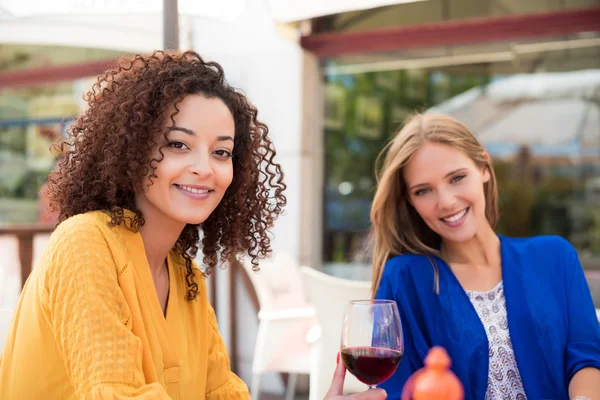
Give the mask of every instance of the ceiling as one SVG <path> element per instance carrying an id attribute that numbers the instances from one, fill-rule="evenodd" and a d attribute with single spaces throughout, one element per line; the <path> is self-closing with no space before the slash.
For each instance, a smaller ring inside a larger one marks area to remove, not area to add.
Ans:
<path id="1" fill-rule="evenodd" d="M 324 17 L 318 19 L 317 28 L 319 32 L 341 32 L 360 31 L 442 21 L 470 18 L 500 16 L 533 13 L 571 10 L 600 7 L 600 0 L 430 0 L 426 1 L 375 8 L 367 10 L 350 12 Z"/>

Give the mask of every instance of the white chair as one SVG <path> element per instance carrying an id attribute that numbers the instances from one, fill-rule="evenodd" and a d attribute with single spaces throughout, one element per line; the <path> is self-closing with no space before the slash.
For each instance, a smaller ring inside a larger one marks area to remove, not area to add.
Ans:
<path id="1" fill-rule="evenodd" d="M 259 272 L 252 271 L 251 264 L 247 261 L 242 263 L 249 276 L 258 297 L 260 308 L 258 315 L 259 325 L 256 341 L 252 370 L 253 374 L 251 385 L 251 399 L 259 400 L 261 374 L 267 372 L 289 373 L 289 377 L 286 392 L 286 400 L 292 400 L 295 394 L 297 374 L 310 374 L 310 344 L 305 340 L 311 329 L 315 329 L 316 323 L 315 311 L 307 301 L 297 263 L 288 255 L 284 253 L 279 253 L 272 258 L 261 262 Z"/>
<path id="2" fill-rule="evenodd" d="M 331 383 L 335 369 L 335 360 L 340 347 L 343 317 L 348 302 L 353 300 L 370 298 L 370 282 L 347 280 L 331 276 L 311 268 L 303 266 L 300 269 L 310 302 L 314 305 L 319 323 L 320 329 L 310 340 L 312 342 L 311 353 L 310 386 L 309 400 L 319 400 L 323 399 Z M 344 393 L 355 393 L 367 390 L 367 386 L 348 373 L 345 380 Z"/>

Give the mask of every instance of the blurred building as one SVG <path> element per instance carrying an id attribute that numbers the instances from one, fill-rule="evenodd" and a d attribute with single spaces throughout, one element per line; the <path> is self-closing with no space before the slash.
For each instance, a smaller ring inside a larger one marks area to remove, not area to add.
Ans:
<path id="1" fill-rule="evenodd" d="M 232 22 L 216 18 L 180 17 L 180 48 L 197 50 L 204 58 L 221 62 L 231 84 L 244 90 L 259 109 L 259 118 L 268 124 L 286 175 L 288 210 L 275 227 L 274 251 L 286 251 L 301 262 L 342 276 L 369 279 L 368 254 L 365 250 L 374 185 L 374 158 L 411 111 L 434 109 L 456 115 L 482 139 L 494 159 L 500 184 L 503 215 L 500 232 L 510 235 L 559 234 L 574 242 L 586 269 L 600 268 L 600 135 L 599 120 L 600 82 L 595 78 L 600 71 L 600 5 L 597 0 L 518 1 L 514 0 L 426 0 L 410 2 L 368 1 L 336 2 L 329 15 L 279 5 L 277 0 L 248 0 L 236 11 Z M 81 109 L 80 94 L 91 86 L 91 80 L 122 54 L 161 48 L 160 18 L 145 16 L 114 16 L 100 20 L 93 16 L 64 19 L 56 16 L 41 21 L 35 18 L 0 20 L 0 223 L 34 221 L 38 218 L 37 193 L 52 163 L 52 156 L 44 150 L 56 134 L 61 134 Z M 237 334 L 239 370 L 245 379 L 250 376 L 253 339 Z M 237 315 L 254 313 L 245 297 L 237 296 Z M 242 290 L 240 281 L 231 286 L 219 280 L 219 295 Z M 248 319 L 239 321 L 238 332 L 255 332 L 257 322 Z M 219 317 L 228 320 L 231 310 L 228 304 L 218 305 Z M 235 331 L 222 323 L 226 342 Z M 595 296 L 600 305 L 600 281 Z M 369 8 L 369 4 L 391 5 Z"/>
<path id="2" fill-rule="evenodd" d="M 583 252 L 600 255 L 600 238 L 595 215 L 600 204 L 591 205 L 585 194 L 595 177 L 600 176 L 600 138 L 598 123 L 600 92 L 600 34 L 598 1 L 535 2 L 447 0 L 418 2 L 324 17 L 313 21 L 313 33 L 302 41 L 306 48 L 319 55 L 325 88 L 323 203 L 321 260 L 332 263 L 364 260 L 364 240 L 369 227 L 368 213 L 374 186 L 373 166 L 377 153 L 409 112 L 430 109 L 454 115 L 475 132 L 496 161 L 505 212 L 501 232 L 511 235 L 559 234 L 568 238 Z M 531 150 L 526 178 L 517 180 L 518 172 L 514 167 L 519 159 L 519 149 L 525 146 Z"/>

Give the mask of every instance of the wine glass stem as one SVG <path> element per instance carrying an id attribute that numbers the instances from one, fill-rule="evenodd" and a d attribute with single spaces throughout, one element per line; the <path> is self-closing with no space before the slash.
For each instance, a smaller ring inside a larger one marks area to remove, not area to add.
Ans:
<path id="1" fill-rule="evenodd" d="M 376 389 L 376 385 L 368 385 L 368 390 Z"/>

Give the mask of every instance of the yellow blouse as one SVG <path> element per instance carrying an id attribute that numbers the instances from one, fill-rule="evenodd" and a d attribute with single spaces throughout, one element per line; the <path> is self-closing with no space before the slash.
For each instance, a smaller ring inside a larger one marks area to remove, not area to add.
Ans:
<path id="1" fill-rule="evenodd" d="M 200 290 L 194 302 L 185 300 L 187 289 L 184 259 L 172 252 L 168 259 L 170 289 L 166 317 L 162 313 L 147 260 L 141 235 L 130 231 L 125 226 L 109 227 L 107 214 L 97 211 L 75 216 L 60 224 L 49 240 L 47 247 L 23 289 L 0 361 L 0 399 L 42 399 L 49 400 L 88 399 L 182 399 L 233 400 L 250 398 L 246 385 L 230 370 L 227 352 L 218 330 L 214 311 L 208 302 L 205 281 L 201 273 L 195 274 Z"/>

